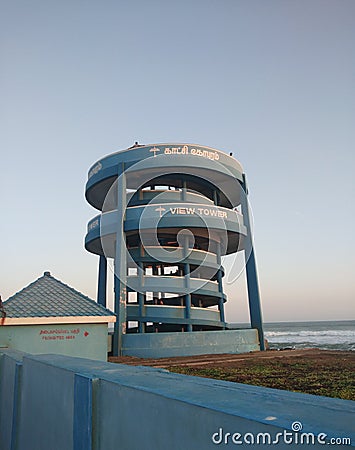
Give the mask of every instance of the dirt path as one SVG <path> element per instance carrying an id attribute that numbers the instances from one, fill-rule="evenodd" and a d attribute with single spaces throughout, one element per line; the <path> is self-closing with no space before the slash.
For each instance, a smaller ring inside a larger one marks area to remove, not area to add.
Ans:
<path id="1" fill-rule="evenodd" d="M 110 357 L 109 362 L 121 363 L 131 365 L 139 365 L 165 368 L 174 366 L 189 367 L 232 367 L 237 367 L 246 362 L 266 360 L 271 360 L 280 359 L 284 362 L 295 362 L 298 360 L 312 360 L 321 364 L 337 364 L 340 360 L 351 365 L 355 365 L 355 352 L 347 352 L 313 349 L 294 350 L 285 350 L 279 351 L 275 350 L 271 350 L 264 352 L 256 352 L 241 354 L 227 354 L 203 355 L 184 357 L 162 358 L 157 359 L 147 358 L 147 359 L 132 357 Z"/>

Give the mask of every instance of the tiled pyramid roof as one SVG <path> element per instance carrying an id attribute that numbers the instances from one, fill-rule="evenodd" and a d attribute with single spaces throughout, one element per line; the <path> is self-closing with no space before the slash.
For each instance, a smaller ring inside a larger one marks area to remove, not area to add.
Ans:
<path id="1" fill-rule="evenodd" d="M 44 272 L 44 275 L 11 297 L 3 303 L 4 309 L 6 313 L 6 319 L 17 318 L 34 318 L 57 317 L 75 317 L 82 316 L 89 317 L 98 316 L 103 317 L 114 316 L 114 313 L 100 305 L 93 300 L 51 276 L 49 272 Z"/>

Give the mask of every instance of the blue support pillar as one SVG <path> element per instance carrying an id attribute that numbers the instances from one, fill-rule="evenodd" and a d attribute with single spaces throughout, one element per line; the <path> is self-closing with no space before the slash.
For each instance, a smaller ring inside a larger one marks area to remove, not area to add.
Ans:
<path id="1" fill-rule="evenodd" d="M 112 347 L 113 356 L 118 356 L 122 354 L 122 342 L 123 336 L 126 332 L 126 282 L 127 272 L 126 249 L 124 226 L 126 206 L 126 176 L 124 172 L 124 163 L 120 163 L 117 182 L 117 226 L 116 239 L 115 256 L 114 279 L 114 297 L 115 311 L 117 318 L 115 325 Z"/>
<path id="2" fill-rule="evenodd" d="M 189 293 L 185 295 L 185 317 L 189 322 L 191 318 L 191 294 Z M 186 283 L 185 285 L 188 289 L 190 288 L 189 275 L 185 275 L 185 279 Z M 184 264 L 184 268 L 185 274 L 190 270 L 189 268 L 189 264 Z M 191 323 L 187 323 L 187 331 L 190 332 L 192 331 L 192 327 Z"/>
<path id="3" fill-rule="evenodd" d="M 216 188 L 213 192 L 213 201 L 215 206 L 218 206 L 219 204 L 219 193 Z"/>
<path id="4" fill-rule="evenodd" d="M 251 323 L 252 328 L 258 329 L 260 345 L 260 350 L 265 350 L 264 334 L 263 331 L 262 318 L 260 300 L 260 296 L 258 282 L 257 271 L 255 259 L 254 249 L 252 247 L 251 253 L 247 262 L 246 267 L 246 271 L 248 290 L 249 304 Z"/>
<path id="5" fill-rule="evenodd" d="M 154 290 L 152 294 L 153 296 L 153 303 L 154 305 L 158 305 L 159 303 L 159 292 L 154 292 Z M 158 274 L 158 270 L 155 263 L 153 263 L 152 266 L 152 274 L 153 276 L 157 276 Z M 155 332 L 159 332 L 159 322 L 153 322 L 153 327 L 155 331 Z"/>
<path id="6" fill-rule="evenodd" d="M 187 293 L 185 296 L 185 317 L 189 322 L 191 318 L 191 304 L 190 281 L 190 264 L 186 263 L 184 263 L 185 288 L 187 289 Z M 189 236 L 184 236 L 184 255 L 185 259 L 188 255 L 189 245 Z M 189 332 L 193 332 L 191 323 L 187 323 L 187 331 Z"/>
<path id="7" fill-rule="evenodd" d="M 182 185 L 181 198 L 182 201 L 186 201 L 187 189 L 187 184 L 185 180 L 184 180 Z"/>
<path id="8" fill-rule="evenodd" d="M 99 264 L 98 284 L 97 295 L 97 302 L 103 306 L 106 307 L 107 292 L 107 260 L 105 256 L 104 255 L 100 255 Z"/>
<path id="9" fill-rule="evenodd" d="M 265 350 L 264 336 L 262 318 L 260 298 L 258 279 L 255 257 L 253 239 L 250 223 L 249 208 L 247 197 L 248 192 L 245 174 L 243 174 L 243 187 L 244 191 L 241 192 L 241 204 L 244 223 L 247 228 L 248 234 L 246 238 L 246 248 L 250 250 L 249 258 L 246 257 L 246 270 L 247 286 L 251 327 L 258 330 L 260 346 L 260 350 Z"/>
<path id="10" fill-rule="evenodd" d="M 184 267 L 185 287 L 188 292 L 184 297 L 185 303 L 185 317 L 187 320 L 189 322 L 191 318 L 191 302 L 190 283 L 190 266 L 188 263 L 184 263 Z M 183 180 L 182 187 L 181 196 L 181 200 L 185 203 L 187 196 L 187 184 L 186 180 Z M 188 255 L 189 245 L 189 237 L 184 235 L 184 243 L 183 252 L 185 259 Z M 187 331 L 192 333 L 192 327 L 191 323 L 188 323 L 187 324 Z"/>
<path id="11" fill-rule="evenodd" d="M 223 283 L 222 279 L 221 260 L 221 245 L 219 241 L 217 244 L 217 254 L 216 252 L 217 259 L 217 263 L 219 267 L 218 271 L 217 272 L 217 278 L 220 296 L 218 306 L 220 314 L 220 318 L 221 322 L 225 322 L 224 304 L 223 293 Z"/>
<path id="12" fill-rule="evenodd" d="M 139 316 L 141 318 L 144 316 L 144 296 L 143 292 L 139 291 L 138 290 L 137 296 L 138 298 Z M 140 281 L 139 285 L 141 290 L 143 288 L 144 280 L 144 271 L 143 264 L 142 262 L 138 262 L 138 276 Z M 145 324 L 144 322 L 140 320 L 138 323 L 138 327 L 139 333 L 144 333 L 145 331 Z M 141 254 L 142 256 L 143 249 L 141 245 Z"/>

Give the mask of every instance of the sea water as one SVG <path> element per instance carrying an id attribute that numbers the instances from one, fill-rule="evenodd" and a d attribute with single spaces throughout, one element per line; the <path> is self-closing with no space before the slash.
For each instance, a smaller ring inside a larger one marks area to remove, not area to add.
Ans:
<path id="1" fill-rule="evenodd" d="M 347 321 L 324 321 L 302 322 L 284 322 L 264 323 L 264 331 L 265 337 L 268 341 L 271 349 L 294 348 L 298 349 L 307 348 L 315 348 L 333 350 L 350 350 L 355 351 L 355 320 Z"/>

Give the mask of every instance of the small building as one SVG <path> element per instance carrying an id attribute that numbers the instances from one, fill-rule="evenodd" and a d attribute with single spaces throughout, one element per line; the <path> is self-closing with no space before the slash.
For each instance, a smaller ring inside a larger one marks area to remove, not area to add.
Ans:
<path id="1" fill-rule="evenodd" d="M 100 360 L 107 360 L 108 344 L 108 324 L 116 320 L 115 314 L 86 296 L 51 276 L 50 272 L 44 272 L 44 275 L 11 297 L 3 303 L 3 318 L 0 322 L 0 347 L 6 347 L 33 354 L 51 353 Z"/>

